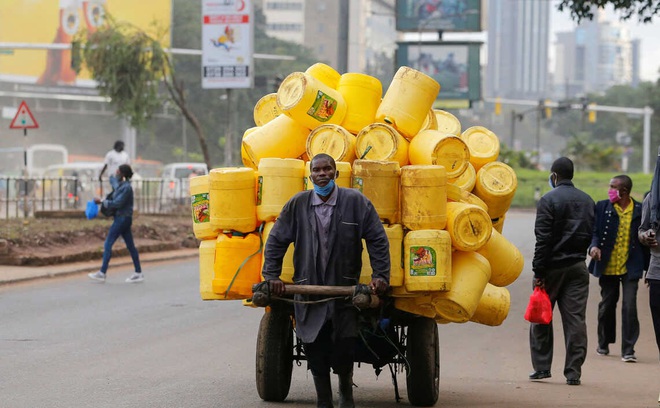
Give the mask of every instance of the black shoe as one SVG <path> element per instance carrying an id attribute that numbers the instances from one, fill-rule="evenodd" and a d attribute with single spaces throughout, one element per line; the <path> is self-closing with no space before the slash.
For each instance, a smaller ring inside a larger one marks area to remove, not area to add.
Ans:
<path id="1" fill-rule="evenodd" d="M 581 385 L 581 380 L 579 379 L 567 379 L 566 381 L 567 385 Z"/>
<path id="2" fill-rule="evenodd" d="M 544 370 L 540 371 L 535 371 L 530 374 L 529 377 L 530 380 L 538 380 L 542 379 L 551 378 L 551 372 L 548 370 Z"/>
<path id="3" fill-rule="evenodd" d="M 317 408 L 333 408 L 332 391 L 330 378 L 328 373 L 328 376 L 313 376 L 313 378 L 317 396 Z"/>
<path id="4" fill-rule="evenodd" d="M 609 354 L 609 350 L 608 347 L 602 348 L 598 347 L 596 351 L 598 355 L 602 356 L 606 356 Z"/>

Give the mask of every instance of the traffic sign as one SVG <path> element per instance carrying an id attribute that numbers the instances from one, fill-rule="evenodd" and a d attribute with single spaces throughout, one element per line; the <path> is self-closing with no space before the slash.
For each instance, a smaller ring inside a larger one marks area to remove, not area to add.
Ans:
<path id="1" fill-rule="evenodd" d="M 40 127 L 37 122 L 25 101 L 22 101 L 18 108 L 17 112 L 10 125 L 9 129 L 36 129 Z"/>

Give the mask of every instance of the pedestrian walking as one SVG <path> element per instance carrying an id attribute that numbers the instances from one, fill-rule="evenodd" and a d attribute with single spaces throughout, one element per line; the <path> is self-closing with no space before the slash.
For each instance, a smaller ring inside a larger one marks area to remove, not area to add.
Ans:
<path id="1" fill-rule="evenodd" d="M 112 149 L 105 154 L 104 165 L 99 175 L 99 182 L 102 183 L 103 175 L 107 169 L 109 176 L 109 181 L 114 191 L 116 189 L 119 182 L 116 176 L 116 172 L 119 166 L 123 164 L 130 164 L 130 158 L 128 154 L 124 149 L 125 145 L 123 141 L 116 141 Z"/>
<path id="2" fill-rule="evenodd" d="M 294 242 L 294 283 L 304 285 L 351 286 L 358 284 L 361 270 L 362 238 L 366 241 L 373 271 L 370 286 L 374 294 L 382 294 L 388 288 L 390 271 L 389 242 L 379 217 L 371 202 L 357 190 L 338 187 L 335 182 L 338 173 L 334 159 L 325 153 L 314 156 L 310 163 L 311 179 L 315 189 L 299 193 L 285 204 L 267 240 L 263 270 L 264 279 L 268 281 L 272 293 L 278 296 L 284 293 L 285 287 L 280 278 L 283 258 L 290 244 Z M 331 368 L 339 376 L 339 406 L 343 408 L 354 407 L 353 394 L 353 372 L 355 348 L 358 332 L 358 310 L 346 299 L 316 302 L 296 294 L 294 307 L 296 334 L 302 341 L 310 370 L 313 376 L 317 397 L 317 407 L 333 407 L 333 401 L 330 376 Z"/>
<path id="3" fill-rule="evenodd" d="M 642 217 L 642 204 L 634 200 L 630 195 L 633 187 L 632 181 L 628 175 L 618 175 L 610 180 L 607 200 L 601 200 L 596 204 L 595 217 L 595 226 L 589 252 L 592 259 L 589 264 L 589 272 L 599 280 L 601 299 L 598 308 L 598 344 L 596 350 L 598 355 L 605 356 L 610 353 L 609 345 L 616 342 L 616 310 L 618 301 L 622 292 L 621 321 L 621 357 L 624 362 L 636 362 L 635 345 L 639 337 L 640 329 L 637 311 L 637 301 L 638 283 L 646 269 L 649 256 L 648 248 L 641 244 L 638 235 Z"/>
<path id="4" fill-rule="evenodd" d="M 101 282 L 105 282 L 106 274 L 112 254 L 112 246 L 121 235 L 131 256 L 136 271 L 125 281 L 129 283 L 138 283 L 143 281 L 143 277 L 138 252 L 134 244 L 131 228 L 133 215 L 133 191 L 130 182 L 133 172 L 129 164 L 121 164 L 116 171 L 116 176 L 118 180 L 118 185 L 112 194 L 112 198 L 103 200 L 97 197 L 93 199 L 97 204 L 101 204 L 111 210 L 115 210 L 113 222 L 108 232 L 104 245 L 102 265 L 99 271 L 87 274 L 89 278 Z"/>
<path id="5" fill-rule="evenodd" d="M 534 285 L 544 287 L 549 295 L 553 309 L 556 303 L 561 314 L 566 350 L 566 356 L 564 364 L 564 374 L 567 385 L 581 385 L 581 368 L 586 358 L 587 342 L 587 332 L 585 320 L 589 286 L 589 276 L 585 262 L 594 224 L 594 201 L 584 192 L 576 188 L 572 182 L 574 171 L 573 161 L 565 157 L 560 157 L 552 163 L 549 184 L 553 188 L 538 201 L 535 228 L 536 242 L 532 267 L 534 274 Z M 534 370 L 529 376 L 529 380 L 539 380 L 551 377 L 551 368 L 553 356 L 553 321 L 549 325 L 531 323 L 529 336 L 532 365 Z"/>

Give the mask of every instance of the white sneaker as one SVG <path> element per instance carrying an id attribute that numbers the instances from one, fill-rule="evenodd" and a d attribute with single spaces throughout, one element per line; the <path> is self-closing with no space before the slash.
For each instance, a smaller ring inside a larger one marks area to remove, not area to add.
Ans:
<path id="1" fill-rule="evenodd" d="M 621 360 L 624 362 L 631 363 L 636 363 L 637 361 L 636 356 L 631 354 L 627 355 L 624 355 Z"/>
<path id="2" fill-rule="evenodd" d="M 130 277 L 125 280 L 126 283 L 136 283 L 143 282 L 144 278 L 142 273 L 133 273 Z"/>
<path id="3" fill-rule="evenodd" d="M 89 273 L 88 276 L 90 279 L 104 283 L 106 279 L 106 274 L 100 271 L 98 271 L 94 273 Z"/>

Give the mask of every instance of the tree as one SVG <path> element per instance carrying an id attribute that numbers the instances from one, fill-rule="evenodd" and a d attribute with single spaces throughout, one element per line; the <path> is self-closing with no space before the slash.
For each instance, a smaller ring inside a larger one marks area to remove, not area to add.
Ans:
<path id="1" fill-rule="evenodd" d="M 613 6 L 615 11 L 621 12 L 621 19 L 627 20 L 636 14 L 639 21 L 645 23 L 651 23 L 654 16 L 660 13 L 660 3 L 656 0 L 562 0 L 558 7 L 559 11 L 570 10 L 571 17 L 578 22 L 584 19 L 592 20 L 594 16 L 594 10 L 599 8 L 602 9 L 609 5 Z"/>
<path id="2" fill-rule="evenodd" d="M 197 134 L 205 163 L 211 169 L 211 162 L 204 131 L 195 114 L 189 109 L 186 91 L 182 81 L 177 79 L 170 56 L 166 54 L 158 40 L 135 26 L 114 20 L 111 16 L 107 16 L 107 24 L 91 35 L 82 34 L 78 39 L 84 49 L 83 60 L 96 81 L 101 95 L 109 97 L 116 110 L 117 115 L 127 119 L 135 128 L 141 128 L 165 102 L 159 90 L 160 83 L 164 85 L 170 100 L 175 104 Z"/>

